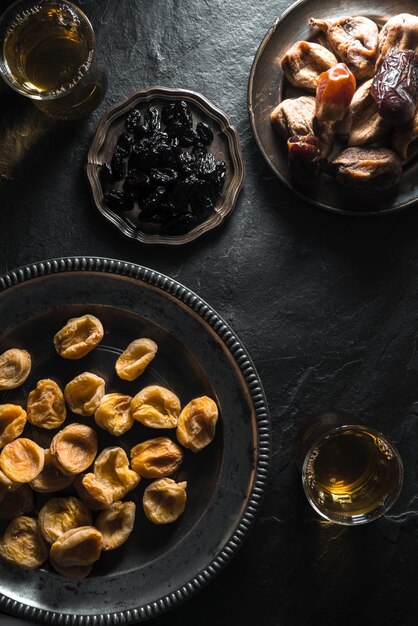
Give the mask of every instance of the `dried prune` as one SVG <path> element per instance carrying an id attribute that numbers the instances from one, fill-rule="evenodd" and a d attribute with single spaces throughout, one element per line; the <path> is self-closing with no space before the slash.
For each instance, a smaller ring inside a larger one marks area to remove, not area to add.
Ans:
<path id="1" fill-rule="evenodd" d="M 128 115 L 125 122 L 125 127 L 128 132 L 133 133 L 138 126 L 141 122 L 141 112 L 137 109 L 133 109 Z"/>
<path id="2" fill-rule="evenodd" d="M 213 133 L 209 125 L 200 121 L 196 126 L 196 133 L 199 140 L 203 145 L 210 145 L 214 139 Z"/>
<path id="3" fill-rule="evenodd" d="M 114 190 L 107 190 L 104 194 L 104 199 L 108 207 L 113 211 L 118 213 L 132 210 L 133 206 L 133 198 L 131 194 L 125 191 L 119 191 L 112 189 Z"/>
<path id="4" fill-rule="evenodd" d="M 187 129 L 191 129 L 193 124 L 192 114 L 189 105 L 184 101 L 182 100 L 176 103 L 174 116 L 175 120 L 181 124 L 182 128 Z"/>
<path id="5" fill-rule="evenodd" d="M 144 126 L 148 129 L 152 131 L 159 131 L 161 126 L 160 120 L 160 116 L 158 111 L 155 107 L 151 107 L 144 113 Z"/>
<path id="6" fill-rule="evenodd" d="M 214 184 L 217 191 L 221 191 L 225 181 L 227 166 L 225 162 L 223 161 L 219 161 L 216 166 L 216 169 L 215 174 L 212 180 L 213 184 Z"/>
<path id="7" fill-rule="evenodd" d="M 162 168 L 158 169 L 150 169 L 150 177 L 152 181 L 156 184 L 164 186 L 172 184 L 176 182 L 178 175 L 176 171 L 172 169 L 168 168 Z"/>
<path id="8" fill-rule="evenodd" d="M 412 50 L 406 50 L 392 49 L 383 62 L 375 76 L 372 84 L 371 93 L 377 106 L 378 111 L 381 117 L 388 122 L 395 125 L 407 124 L 413 117 L 417 108 L 418 88 L 418 54 Z"/>
<path id="9" fill-rule="evenodd" d="M 142 139 L 150 136 L 151 132 L 148 127 L 141 123 L 138 123 L 133 132 L 134 142 L 138 142 Z"/>
<path id="10" fill-rule="evenodd" d="M 206 214 L 212 210 L 213 210 L 217 192 L 212 183 L 205 181 L 199 181 L 194 190 L 193 195 L 191 202 L 192 208 L 198 213 L 202 215 Z"/>
<path id="11" fill-rule="evenodd" d="M 150 189 L 150 177 L 146 174 L 140 170 L 133 168 L 129 170 L 124 182 L 124 189 L 126 184 L 128 189 L 134 188 L 141 189 Z"/>
<path id="12" fill-rule="evenodd" d="M 136 168 L 146 170 L 156 166 L 158 163 L 158 152 L 151 143 L 149 138 L 145 138 L 133 146 L 129 161 L 129 168 Z"/>
<path id="13" fill-rule="evenodd" d="M 194 156 L 187 152 L 183 152 L 185 153 L 180 154 L 177 160 L 179 172 L 184 176 L 188 176 L 195 171 L 196 164 L 196 160 Z"/>
<path id="14" fill-rule="evenodd" d="M 126 151 L 122 148 L 117 146 L 111 160 L 111 167 L 114 181 L 118 181 L 124 179 L 126 168 L 126 164 L 125 160 L 127 155 Z"/>
<path id="15" fill-rule="evenodd" d="M 142 206 L 142 216 L 154 214 L 160 205 L 166 193 L 166 188 L 159 186 L 152 192 L 146 197 Z"/>

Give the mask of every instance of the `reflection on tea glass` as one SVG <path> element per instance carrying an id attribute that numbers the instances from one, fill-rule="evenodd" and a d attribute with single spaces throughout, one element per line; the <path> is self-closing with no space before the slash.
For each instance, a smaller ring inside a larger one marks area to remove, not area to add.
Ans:
<path id="1" fill-rule="evenodd" d="M 0 60 L 0 70 L 5 81 L 21 94 L 33 99 L 38 107 L 52 117 L 65 120 L 75 119 L 88 114 L 100 104 L 106 90 L 106 76 L 104 71 L 99 68 L 96 57 L 95 36 L 89 20 L 79 8 L 70 2 L 62 0 L 18 0 L 2 15 L 0 23 L 0 38 L 2 45 Z"/>
<path id="2" fill-rule="evenodd" d="M 323 517 L 332 522 L 348 525 L 363 524 L 374 520 L 381 516 L 394 504 L 401 490 L 403 477 L 403 467 L 399 454 L 394 446 L 380 433 L 370 428 L 359 425 L 345 425 L 330 430 L 318 438 L 311 446 L 305 457 L 302 470 L 302 481 L 306 496 L 314 509 Z"/>

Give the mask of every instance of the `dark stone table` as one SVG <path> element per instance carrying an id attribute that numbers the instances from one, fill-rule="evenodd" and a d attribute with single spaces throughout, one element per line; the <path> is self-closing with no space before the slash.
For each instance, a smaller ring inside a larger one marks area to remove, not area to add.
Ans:
<path id="1" fill-rule="evenodd" d="M 190 624 L 226 626 L 312 626 L 415 625 L 417 607 L 416 582 L 418 566 L 418 216 L 416 208 L 387 218 L 348 218 L 328 214 L 302 203 L 276 180 L 260 154 L 251 133 L 246 106 L 247 79 L 256 49 L 273 20 L 289 5 L 288 0 L 104 0 L 86 0 L 80 3 L 91 19 L 97 34 L 99 53 L 109 67 L 109 89 L 100 109 L 81 123 L 64 125 L 48 121 L 27 101 L 1 86 L 0 99 L 0 272 L 34 261 L 64 255 L 100 255 L 123 259 L 154 268 L 182 282 L 208 301 L 233 327 L 252 356 L 264 384 L 271 413 L 273 445 L 270 486 L 252 534 L 232 563 L 202 592 L 172 612 L 154 620 L 155 626 Z M 145 247 L 123 239 L 93 208 L 84 172 L 86 153 L 98 119 L 107 108 L 136 89 L 156 84 L 200 91 L 232 117 L 240 133 L 247 171 L 245 186 L 234 213 L 220 229 L 181 249 Z M 405 464 L 405 483 L 399 502 L 384 519 L 365 527 L 347 528 L 321 523 L 305 499 L 292 455 L 293 440 L 303 418 L 336 408 L 385 432 L 398 446 Z"/>

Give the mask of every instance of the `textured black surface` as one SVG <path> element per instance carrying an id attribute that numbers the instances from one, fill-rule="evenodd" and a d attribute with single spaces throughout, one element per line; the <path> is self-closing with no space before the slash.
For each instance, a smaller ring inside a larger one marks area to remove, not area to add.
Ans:
<path id="1" fill-rule="evenodd" d="M 229 322 L 246 345 L 264 382 L 273 422 L 274 446 L 270 488 L 259 518 L 249 538 L 233 562 L 210 585 L 187 603 L 153 622 L 154 626 L 190 625 L 343 626 L 388 625 L 415 626 L 417 609 L 416 583 L 418 564 L 418 350 L 418 209 L 392 216 L 371 219 L 336 217 L 314 209 L 292 196 L 272 175 L 251 137 L 246 108 L 246 81 L 257 46 L 274 19 L 288 6 L 287 0 L 206 0 L 92 0 L 80 3 L 91 18 L 98 36 L 99 50 L 109 69 L 109 91 L 99 110 L 83 123 L 64 125 L 50 123 L 27 102 L 1 87 L 0 226 L 0 271 L 48 257 L 71 254 L 94 254 L 122 258 L 155 268 L 183 282 L 202 296 Z M 121 237 L 93 211 L 83 170 L 86 153 L 100 113 L 135 89 L 153 84 L 185 87 L 201 92 L 230 115 L 240 132 L 247 169 L 246 183 L 234 213 L 221 229 L 182 249 L 144 248 Z M 321 524 L 305 500 L 291 453 L 296 430 L 306 415 L 317 414 L 328 408 L 343 409 L 387 434 L 399 448 L 405 464 L 405 484 L 399 502 L 386 518 L 367 527 L 341 528 Z"/>

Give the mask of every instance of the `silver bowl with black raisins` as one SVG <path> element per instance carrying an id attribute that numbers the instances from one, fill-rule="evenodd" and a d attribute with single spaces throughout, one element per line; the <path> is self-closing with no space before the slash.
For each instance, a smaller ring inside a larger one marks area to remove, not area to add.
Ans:
<path id="1" fill-rule="evenodd" d="M 228 117 L 203 96 L 188 90 L 154 87 L 139 91 L 112 107 L 100 120 L 87 159 L 87 174 L 95 204 L 100 213 L 126 236 L 142 243 L 177 245 L 188 243 L 221 224 L 233 209 L 244 179 L 244 168 L 238 133 Z"/>

